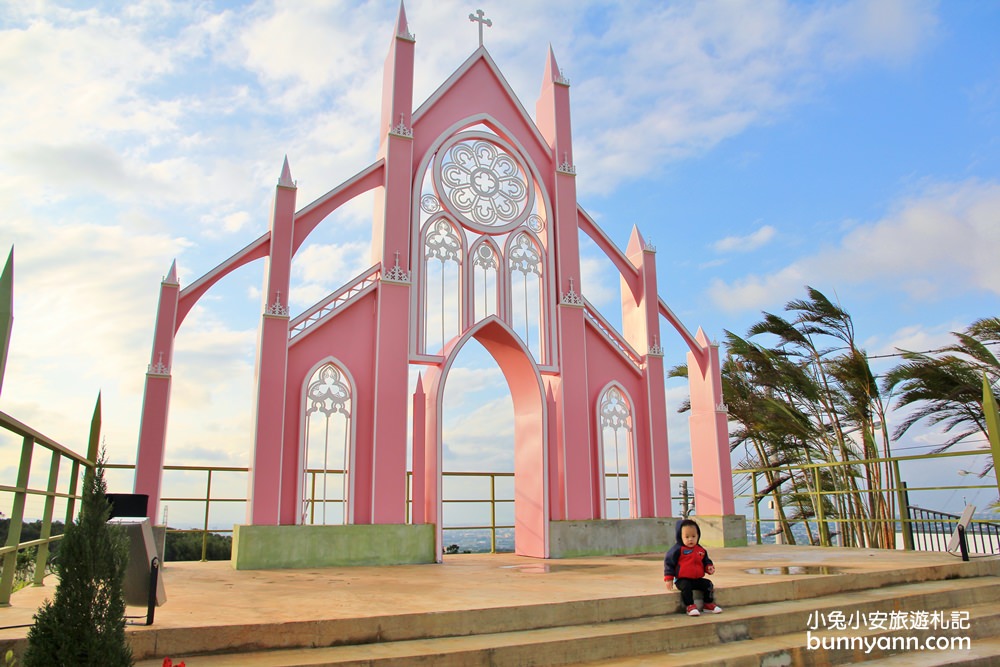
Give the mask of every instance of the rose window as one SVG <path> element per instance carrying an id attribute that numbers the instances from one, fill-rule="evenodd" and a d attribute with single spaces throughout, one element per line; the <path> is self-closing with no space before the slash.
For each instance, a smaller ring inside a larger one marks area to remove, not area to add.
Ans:
<path id="1" fill-rule="evenodd" d="M 496 137 L 485 138 L 466 134 L 444 146 L 438 154 L 436 168 L 436 184 L 443 201 L 462 222 L 475 229 L 496 233 L 509 230 L 521 222 L 533 203 L 534 194 L 527 177 L 527 169 L 515 155 L 497 142 Z"/>

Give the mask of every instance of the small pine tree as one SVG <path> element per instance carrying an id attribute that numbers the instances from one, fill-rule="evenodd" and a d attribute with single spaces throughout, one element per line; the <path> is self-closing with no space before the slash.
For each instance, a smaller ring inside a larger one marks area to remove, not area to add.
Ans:
<path id="1" fill-rule="evenodd" d="M 104 477 L 105 455 L 103 451 L 95 470 L 86 472 L 80 514 L 78 520 L 67 526 L 55 567 L 59 580 L 52 602 L 46 601 L 34 617 L 34 624 L 28 634 L 28 647 L 23 658 L 23 667 L 119 667 L 132 665 L 132 651 L 125 638 L 125 612 L 124 579 L 128 558 L 127 538 L 121 530 L 107 524 L 110 513 Z"/>

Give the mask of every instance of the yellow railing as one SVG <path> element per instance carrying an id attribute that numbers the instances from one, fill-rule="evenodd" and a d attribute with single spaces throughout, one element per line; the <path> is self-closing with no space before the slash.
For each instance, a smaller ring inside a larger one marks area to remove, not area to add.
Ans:
<path id="1" fill-rule="evenodd" d="M 892 479 L 901 480 L 899 468 L 900 462 L 933 460 L 960 457 L 981 456 L 989 451 L 978 450 L 875 458 L 846 461 L 824 462 L 767 467 L 745 468 L 733 471 L 734 478 L 745 474 L 751 481 L 752 493 L 739 495 L 735 498 L 746 500 L 753 510 L 752 522 L 757 543 L 762 543 L 762 524 L 778 524 L 781 519 L 760 517 L 759 502 L 774 496 L 772 492 L 762 493 L 758 491 L 757 476 L 767 473 L 789 476 L 799 474 L 809 479 L 804 488 L 798 487 L 794 493 L 810 498 L 809 507 L 815 509 L 815 516 L 807 519 L 797 518 L 788 523 L 807 523 L 818 528 L 822 524 L 842 525 L 882 524 L 891 529 L 893 536 L 899 526 L 904 549 L 910 550 L 914 549 L 913 527 L 916 522 L 909 515 L 909 492 L 997 489 L 997 484 L 929 486 L 912 487 L 901 481 L 898 485 L 870 488 L 863 486 L 857 489 L 821 489 L 820 471 L 852 466 L 889 466 L 882 471 L 892 468 Z M 856 495 L 867 497 L 890 493 L 896 510 L 891 518 L 842 516 L 826 516 L 822 498 L 835 498 Z M 778 493 L 787 498 L 793 493 L 786 487 Z"/>
<path id="2" fill-rule="evenodd" d="M 93 463 L 0 412 L 0 426 L 24 438 L 16 486 L 0 486 L 0 491 L 13 492 L 14 500 L 7 543 L 0 551 L 4 560 L 3 576 L 0 585 L 0 605 L 8 604 L 18 551 L 38 545 L 34 582 L 39 585 L 45 569 L 49 543 L 62 537 L 50 535 L 55 499 L 67 501 L 66 522 L 73 520 L 82 471 Z M 248 468 L 225 466 L 165 466 L 165 472 L 204 475 L 200 480 L 195 480 L 193 493 L 174 492 L 161 498 L 163 506 L 190 503 L 200 506 L 197 513 L 185 513 L 189 524 L 194 516 L 198 528 L 170 529 L 169 533 L 197 533 L 201 535 L 201 559 L 206 560 L 210 534 L 231 534 L 233 524 L 240 520 L 212 521 L 212 509 L 246 503 L 245 495 L 220 493 L 215 482 L 222 473 L 241 475 L 239 487 L 245 490 Z M 491 552 L 497 550 L 497 531 L 514 528 L 512 524 L 498 520 L 501 510 L 513 505 L 513 473 L 445 472 L 444 478 L 467 478 L 488 480 L 488 492 L 480 497 L 459 496 L 444 498 L 445 505 L 487 505 L 489 517 L 486 522 L 444 526 L 444 531 L 467 530 L 489 532 Z M 794 472 L 818 476 L 820 469 L 846 465 L 872 464 L 897 466 L 903 461 L 983 455 L 981 451 L 972 451 L 873 459 L 843 463 L 829 463 L 734 470 L 734 478 L 748 475 L 754 483 L 759 475 L 769 471 Z M 906 491 L 919 491 L 996 488 L 990 485 L 923 487 L 846 490 L 820 490 L 814 483 L 806 493 L 819 497 L 858 493 L 886 492 L 898 494 L 897 508 L 907 506 Z M 26 499 L 34 495 L 45 499 L 42 514 L 42 538 L 19 544 L 21 522 L 24 518 Z M 28 487 L 32 453 L 37 445 L 50 451 L 49 475 L 44 489 Z M 308 469 L 305 507 L 314 521 L 316 508 L 326 504 L 343 504 L 343 499 L 324 499 L 317 494 L 317 480 L 324 470 Z M 758 544 L 762 541 L 762 525 L 774 523 L 774 519 L 760 517 L 759 501 L 767 498 L 769 494 L 760 495 L 755 483 L 752 494 L 736 495 L 750 501 Z M 68 491 L 58 491 L 58 474 L 61 461 L 72 461 Z M 672 497 L 681 513 L 691 508 L 692 489 L 687 488 L 685 493 Z M 813 522 L 825 521 L 835 525 L 859 519 L 823 516 L 821 509 L 820 516 L 808 519 Z M 134 471 L 134 464 L 106 464 L 108 473 Z M 904 510 L 894 521 L 907 528 L 912 521 Z M 674 473 L 671 478 L 680 478 L 684 487 L 689 487 L 690 473 Z M 185 485 L 165 484 L 167 490 L 193 486 L 189 480 Z M 903 533 L 907 548 L 912 548 L 912 541 L 906 539 L 908 531 L 904 529 Z M 608 497 L 608 504 L 628 499 Z M 408 487 L 407 520 L 411 519 Z M 326 474 L 340 475 L 342 471 L 330 470 Z M 506 485 L 511 491 L 499 490 Z"/>
<path id="3" fill-rule="evenodd" d="M 247 502 L 244 496 L 213 496 L 213 477 L 221 473 L 249 473 L 246 467 L 206 466 L 164 466 L 164 472 L 204 473 L 204 480 L 197 493 L 190 495 L 168 495 L 160 499 L 163 506 L 173 503 L 192 503 L 201 505 L 198 528 L 168 529 L 168 534 L 201 533 L 201 561 L 207 560 L 209 534 L 232 534 L 232 522 L 212 525 L 211 516 L 213 505 Z M 513 481 L 514 473 L 504 472 L 446 472 L 442 475 L 447 479 L 467 478 L 488 480 L 488 494 L 483 497 L 451 497 L 442 499 L 446 506 L 459 505 L 466 506 L 487 505 L 489 514 L 488 523 L 467 523 L 447 525 L 442 529 L 446 532 L 459 530 L 488 531 L 491 554 L 497 551 L 497 531 L 514 528 L 512 523 L 498 522 L 498 508 L 514 505 L 513 493 L 498 493 L 498 482 L 505 480 Z M 315 522 L 318 509 L 325 504 L 342 506 L 344 501 L 340 498 L 324 499 L 320 496 L 318 479 L 324 474 L 338 476 L 343 474 L 343 470 L 306 469 L 306 487 L 308 493 L 304 505 L 304 512 L 308 514 L 311 522 Z M 106 469 L 110 471 L 134 471 L 134 464 L 107 464 Z M 407 521 L 412 519 L 409 483 L 413 474 L 407 473 Z M 690 502 L 690 494 L 676 496 L 672 498 L 683 507 Z M 691 478 L 691 473 L 676 473 L 672 476 L 686 480 Z M 608 503 L 628 500 L 623 498 L 607 497 Z M 608 480 L 617 477 L 613 475 L 607 475 Z M 175 485 L 165 484 L 166 489 Z"/>
<path id="4" fill-rule="evenodd" d="M 3 569 L 0 578 L 0 607 L 9 606 L 17 564 L 17 555 L 19 551 L 36 547 L 33 585 L 41 585 L 49 555 L 49 545 L 63 537 L 51 534 L 52 522 L 56 499 L 64 499 L 66 503 L 66 524 L 74 518 L 76 501 L 80 499 L 80 484 L 84 470 L 94 465 L 93 461 L 81 456 L 3 412 L 0 412 L 0 428 L 22 437 L 22 442 L 16 482 L 14 486 L 0 485 L 0 492 L 13 494 L 6 544 L 0 549 L 3 561 Z M 40 535 L 38 539 L 20 543 L 26 505 L 29 499 L 35 497 L 43 499 L 43 504 Z M 31 486 L 31 465 L 36 448 L 47 450 L 49 454 L 48 475 L 43 488 Z M 72 462 L 66 491 L 59 491 L 59 474 L 63 460 Z"/>

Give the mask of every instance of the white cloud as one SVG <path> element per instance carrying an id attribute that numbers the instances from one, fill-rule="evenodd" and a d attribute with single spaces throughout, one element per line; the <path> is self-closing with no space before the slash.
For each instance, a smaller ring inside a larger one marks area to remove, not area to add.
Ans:
<path id="1" fill-rule="evenodd" d="M 717 252 L 723 253 L 728 252 L 749 252 L 757 249 L 769 243 L 774 237 L 777 230 L 773 227 L 769 225 L 765 225 L 756 231 L 746 236 L 728 236 L 712 244 L 712 248 Z"/>
<path id="2" fill-rule="evenodd" d="M 849 229 L 836 246 L 803 257 L 772 273 L 748 275 L 731 281 L 714 280 L 708 292 L 716 305 L 730 312 L 754 310 L 789 299 L 807 284 L 856 284 L 874 280 L 891 289 L 901 289 L 912 301 L 933 301 L 948 292 L 981 291 L 1000 295 L 1000 265 L 995 260 L 995 251 L 1000 245 L 1000 183 L 972 180 L 958 183 L 927 184 L 919 193 L 904 199 L 883 219 L 869 224 L 859 224 Z"/>

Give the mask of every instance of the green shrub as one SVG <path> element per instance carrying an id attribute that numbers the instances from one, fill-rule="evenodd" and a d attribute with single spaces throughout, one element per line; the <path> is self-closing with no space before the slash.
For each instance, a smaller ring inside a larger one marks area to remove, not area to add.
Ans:
<path id="1" fill-rule="evenodd" d="M 106 523 L 110 513 L 104 477 L 104 456 L 103 452 L 96 468 L 85 476 L 83 496 L 79 518 L 67 527 L 54 568 L 60 579 L 52 601 L 46 601 L 35 615 L 35 622 L 28 634 L 28 647 L 22 660 L 24 667 L 119 667 L 132 665 L 132 653 L 125 637 L 125 603 L 123 583 L 128 559 L 127 538 L 121 530 Z"/>

